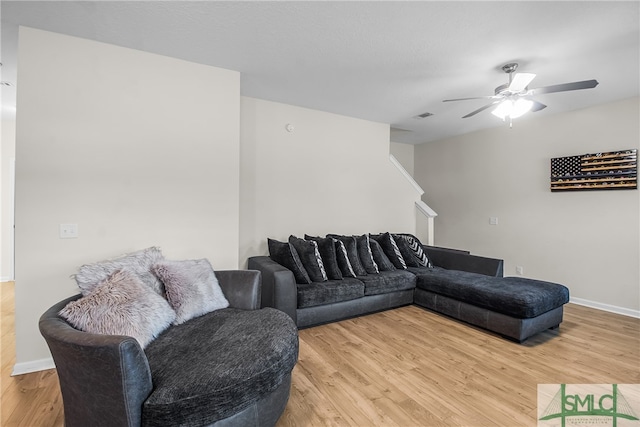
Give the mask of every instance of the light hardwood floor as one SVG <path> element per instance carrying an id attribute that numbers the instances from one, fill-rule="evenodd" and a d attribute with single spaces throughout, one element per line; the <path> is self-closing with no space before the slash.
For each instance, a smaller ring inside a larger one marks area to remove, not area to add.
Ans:
<path id="1" fill-rule="evenodd" d="M 0 384 L 2 396 L 0 408 L 0 426 L 5 427 L 64 426 L 62 403 L 57 376 L 54 369 L 31 374 L 11 377 L 11 373 L 15 362 L 14 305 L 14 286 L 13 282 L 0 283 L 0 300 L 1 304 L 0 327 L 1 334 L 0 369 L 1 373 Z"/>
<path id="2" fill-rule="evenodd" d="M 520 345 L 467 325 L 414 306 L 410 306 L 300 331 L 300 357 L 294 372 L 290 401 L 277 426 L 535 426 L 537 415 L 537 384 L 640 383 L 640 320 L 571 304 L 565 306 L 565 318 L 559 330 L 543 332 Z M 13 286 L 2 283 L 2 409 L 2 426 L 63 426 L 63 414 L 58 382 L 54 370 L 15 377 L 9 377 L 14 362 L 13 315 Z"/>
<path id="3" fill-rule="evenodd" d="M 11 373 L 15 362 L 14 305 L 14 286 L 13 282 L 0 283 L 0 296 L 1 306 L 0 325 L 1 337 L 0 368 L 1 372 L 0 383 L 2 396 L 0 408 L 0 427 L 17 427 L 60 426 L 64 425 L 62 402 L 57 375 L 54 369 L 31 374 L 11 377 Z"/>

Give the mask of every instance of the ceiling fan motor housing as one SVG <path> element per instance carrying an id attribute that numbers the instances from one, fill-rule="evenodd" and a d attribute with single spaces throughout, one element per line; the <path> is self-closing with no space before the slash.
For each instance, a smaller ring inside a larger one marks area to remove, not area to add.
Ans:
<path id="1" fill-rule="evenodd" d="M 508 89 L 510 85 L 509 83 L 498 86 L 498 87 L 495 88 L 495 95 L 506 95 L 508 91 Z"/>

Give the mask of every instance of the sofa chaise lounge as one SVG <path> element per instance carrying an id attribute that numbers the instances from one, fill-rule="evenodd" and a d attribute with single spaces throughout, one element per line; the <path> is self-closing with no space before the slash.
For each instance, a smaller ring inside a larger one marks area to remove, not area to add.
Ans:
<path id="1" fill-rule="evenodd" d="M 569 291 L 565 286 L 553 283 L 517 277 L 503 277 L 503 260 L 472 255 L 465 251 L 419 245 L 418 250 L 423 252 L 428 261 L 427 265 L 413 264 L 386 270 L 334 280 L 312 281 L 308 283 L 299 283 L 293 271 L 269 256 L 258 256 L 249 258 L 248 267 L 262 272 L 263 287 L 262 306 L 278 308 L 291 316 L 299 329 L 410 304 L 414 304 L 491 331 L 518 342 L 544 330 L 558 327 L 562 321 L 563 305 L 569 301 Z M 392 235 L 396 243 L 402 243 L 403 235 Z M 395 253 L 383 250 L 390 261 Z M 415 236 L 405 234 L 410 241 L 419 242 Z M 375 243 L 371 243 L 372 247 L 385 248 Z M 407 254 L 405 246 L 405 259 L 412 255 Z"/>

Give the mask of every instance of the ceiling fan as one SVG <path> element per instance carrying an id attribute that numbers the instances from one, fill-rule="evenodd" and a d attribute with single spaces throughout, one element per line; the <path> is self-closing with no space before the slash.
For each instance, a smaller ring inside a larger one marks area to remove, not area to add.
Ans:
<path id="1" fill-rule="evenodd" d="M 508 117 L 511 126 L 511 120 L 521 116 L 529 111 L 538 111 L 546 108 L 546 105 L 532 99 L 532 96 L 542 94 L 585 89 L 593 88 L 598 85 L 598 81 L 594 79 L 576 82 L 554 85 L 532 89 L 528 89 L 528 86 L 537 74 L 527 73 L 514 73 L 518 67 L 518 63 L 508 63 L 501 68 L 509 77 L 509 83 L 496 87 L 494 94 L 490 96 L 450 99 L 442 101 L 447 102 L 478 99 L 492 99 L 490 103 L 462 117 L 465 118 L 471 117 L 495 105 L 496 107 L 491 113 L 504 120 Z"/>

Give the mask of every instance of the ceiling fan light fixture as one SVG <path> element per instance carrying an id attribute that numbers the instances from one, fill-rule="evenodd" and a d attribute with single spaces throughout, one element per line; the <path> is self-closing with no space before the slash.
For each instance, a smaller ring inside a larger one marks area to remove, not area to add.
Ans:
<path id="1" fill-rule="evenodd" d="M 525 114 L 531 110 L 534 104 L 533 101 L 527 99 L 519 98 L 514 104 L 512 114 L 509 116 L 512 118 L 517 118 Z"/>
<path id="2" fill-rule="evenodd" d="M 509 99 L 505 100 L 499 104 L 491 113 L 503 120 L 507 117 L 511 119 L 520 117 L 528 112 L 532 109 L 533 105 L 533 101 L 527 99 L 519 98 L 515 102 Z"/>
<path id="3" fill-rule="evenodd" d="M 501 102 L 500 102 L 496 108 L 492 111 L 492 114 L 499 118 L 503 120 L 505 119 L 505 117 L 509 116 L 513 108 L 513 102 L 510 100 L 505 100 Z"/>

